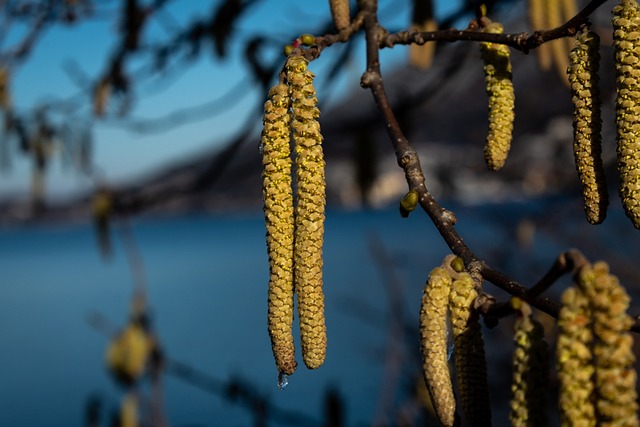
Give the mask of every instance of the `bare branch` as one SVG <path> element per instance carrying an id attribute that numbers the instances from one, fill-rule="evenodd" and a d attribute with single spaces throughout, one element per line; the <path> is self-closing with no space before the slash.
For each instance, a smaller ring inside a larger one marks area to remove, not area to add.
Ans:
<path id="1" fill-rule="evenodd" d="M 580 26 L 584 25 L 592 13 L 607 0 L 593 0 L 581 11 L 571 19 L 559 27 L 545 31 L 539 30 L 530 35 L 526 32 L 509 34 L 494 34 L 477 31 L 474 27 L 473 22 L 469 29 L 465 30 L 450 29 L 426 32 L 404 31 L 382 37 L 379 41 L 379 48 L 389 48 L 399 44 L 422 44 L 435 41 L 445 41 L 449 42 L 462 41 L 477 41 L 504 44 L 526 53 L 551 40 L 575 35 Z"/>

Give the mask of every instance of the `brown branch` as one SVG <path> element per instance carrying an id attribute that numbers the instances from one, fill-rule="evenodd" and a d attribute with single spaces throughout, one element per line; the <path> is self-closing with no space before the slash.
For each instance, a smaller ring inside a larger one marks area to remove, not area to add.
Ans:
<path id="1" fill-rule="evenodd" d="M 498 44 L 504 44 L 526 53 L 551 40 L 575 35 L 580 26 L 586 23 L 590 15 L 607 0 L 593 0 L 575 16 L 559 27 L 545 31 L 541 30 L 535 31 L 531 36 L 527 32 L 508 34 L 494 34 L 477 31 L 472 29 L 466 30 L 451 29 L 425 32 L 411 31 L 404 31 L 387 35 L 379 40 L 379 48 L 390 48 L 400 44 L 424 44 L 428 42 L 439 41 L 453 42 L 458 41 L 473 41 L 490 42 Z"/>
<path id="2" fill-rule="evenodd" d="M 561 276 L 574 271 L 589 262 L 581 252 L 575 249 L 572 249 L 560 255 L 559 255 L 551 268 L 540 281 L 530 288 L 525 299 L 527 301 L 540 295 L 552 286 Z"/>
<path id="3" fill-rule="evenodd" d="M 558 315 L 560 306 L 547 298 L 541 298 L 540 295 L 550 288 L 558 279 L 564 275 L 575 271 L 580 267 L 588 262 L 582 253 L 576 249 L 572 249 L 559 255 L 550 269 L 538 282 L 529 289 L 522 292 L 520 285 L 514 282 L 513 285 L 509 279 L 490 269 L 483 273 L 483 277 L 488 278 L 495 274 L 494 280 L 500 281 L 505 280 L 510 289 L 505 289 L 512 295 L 518 297 L 532 304 L 534 303 L 546 305 L 547 310 L 542 310 L 555 317 Z M 483 314 L 485 321 L 490 325 L 495 325 L 500 318 L 510 315 L 514 311 L 510 303 L 498 303 L 488 300 L 484 303 L 479 305 L 478 309 Z"/>
<path id="4" fill-rule="evenodd" d="M 395 151 L 398 164 L 403 170 L 410 190 L 416 190 L 420 196 L 419 201 L 420 205 L 429 216 L 442 237 L 453 253 L 461 257 L 470 273 L 478 280 L 485 279 L 512 295 L 522 298 L 538 309 L 557 318 L 560 306 L 549 298 L 539 295 L 545 290 L 578 259 L 568 252 L 569 262 L 564 258 L 556 263 L 548 273 L 535 286 L 530 289 L 492 268 L 474 254 L 454 228 L 456 218 L 454 213 L 443 208 L 428 191 L 418 155 L 403 133 L 390 105 L 385 89 L 380 68 L 379 49 L 388 45 L 390 41 L 394 42 L 394 35 L 389 35 L 377 20 L 377 0 L 359 0 L 360 14 L 364 14 L 364 24 L 366 39 L 367 68 L 361 79 L 361 87 L 370 89 L 384 120 L 388 134 Z M 525 51 L 549 40 L 574 33 L 578 25 L 586 20 L 589 15 L 602 4 L 605 0 L 594 0 L 577 15 L 562 26 L 546 32 L 537 32 L 531 37 L 509 35 L 498 37 L 473 31 L 450 31 L 427 33 L 405 33 L 414 37 L 418 34 L 434 34 L 443 37 L 447 34 L 457 35 L 457 40 L 493 41 L 511 45 Z M 488 298 L 488 304 L 495 304 Z M 640 331 L 637 324 L 634 329 Z"/>

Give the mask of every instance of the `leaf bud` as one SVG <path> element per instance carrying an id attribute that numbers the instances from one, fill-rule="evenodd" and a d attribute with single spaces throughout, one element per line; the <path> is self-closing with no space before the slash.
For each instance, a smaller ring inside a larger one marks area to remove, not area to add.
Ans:
<path id="1" fill-rule="evenodd" d="M 416 208 L 419 200 L 419 195 L 417 190 L 413 189 L 403 196 L 400 202 L 400 215 L 404 218 L 408 217 L 410 213 Z"/>
<path id="2" fill-rule="evenodd" d="M 300 40 L 304 45 L 309 46 L 316 44 L 316 37 L 311 34 L 304 34 L 300 36 Z"/>

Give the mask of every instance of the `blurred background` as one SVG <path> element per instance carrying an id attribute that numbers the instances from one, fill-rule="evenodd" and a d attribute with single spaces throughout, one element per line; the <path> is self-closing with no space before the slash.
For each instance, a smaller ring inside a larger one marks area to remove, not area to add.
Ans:
<path id="1" fill-rule="evenodd" d="M 266 326 L 268 269 L 262 208 L 260 138 L 262 105 L 284 62 L 283 47 L 304 33 L 322 35 L 334 31 L 327 2 L 236 0 L 96 0 L 0 1 L 0 426 L 124 426 L 122 407 L 129 395 L 137 398 L 141 426 L 280 426 L 435 425 L 422 379 L 417 322 L 422 289 L 429 272 L 449 251 L 427 217 L 419 212 L 401 219 L 396 204 L 407 188 L 370 93 L 359 88 L 365 60 L 363 34 L 327 49 L 309 67 L 315 73 L 327 165 L 327 211 L 324 266 L 328 337 L 327 363 L 315 372 L 301 366 L 280 391 Z M 525 285 L 536 283 L 563 251 L 578 247 L 590 260 L 605 259 L 638 302 L 638 237 L 619 205 L 615 159 L 613 56 L 611 46 L 610 7 L 607 2 L 591 19 L 602 40 L 603 152 L 611 198 L 607 221 L 596 227 L 586 223 L 572 152 L 571 100 L 564 73 L 568 43 L 542 54 L 512 52 L 516 105 L 515 139 L 506 166 L 498 173 L 488 171 L 482 158 L 488 108 L 477 43 L 438 43 L 432 51 L 401 46 L 382 50 L 381 60 L 387 91 L 405 132 L 420 154 L 429 190 L 458 217 L 457 229 L 478 256 Z M 380 22 L 391 32 L 409 29 L 466 28 L 480 1 L 380 1 Z M 496 329 L 485 329 L 495 425 L 508 425 L 512 319 L 504 319 Z M 153 369 L 133 384 L 107 367 L 108 353 L 132 324 L 141 325 L 153 344 Z M 495 0 L 487 3 L 490 18 L 504 22 L 506 32 L 532 31 L 527 0 Z M 537 313 L 552 343 L 555 324 L 545 314 Z M 570 282 L 567 277 L 548 293 L 555 299 Z M 484 289 L 502 301 L 508 297 L 488 283 Z M 558 26 L 547 20 L 543 29 Z"/>

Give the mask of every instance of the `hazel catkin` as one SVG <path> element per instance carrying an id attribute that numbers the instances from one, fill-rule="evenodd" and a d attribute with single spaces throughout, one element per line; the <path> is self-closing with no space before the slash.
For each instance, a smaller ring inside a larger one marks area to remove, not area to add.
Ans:
<path id="1" fill-rule="evenodd" d="M 525 302 L 517 298 L 512 298 L 512 306 L 516 312 L 514 342 L 516 346 L 513 356 L 513 379 L 511 389 L 510 414 L 509 418 L 513 427 L 542 427 L 548 425 L 546 413 L 547 404 L 546 399 L 549 371 L 549 350 L 548 345 L 544 339 L 544 332 L 542 324 L 533 318 L 531 307 Z"/>
<path id="2" fill-rule="evenodd" d="M 268 328 L 275 360 L 279 372 L 290 375 L 296 370 L 294 343 L 292 329 L 293 322 L 294 298 L 293 258 L 294 232 L 294 211 L 291 174 L 292 166 L 290 143 L 290 121 L 291 123 L 289 89 L 286 84 L 280 83 L 272 88 L 269 93 L 269 99 L 265 104 L 265 109 L 261 142 L 263 157 L 263 193 L 266 228 L 266 239 L 269 258 Z"/>
<path id="3" fill-rule="evenodd" d="M 297 204 L 295 214 L 294 263 L 295 290 L 297 297 L 303 359 L 306 366 L 311 369 L 319 368 L 324 361 L 326 353 L 326 328 L 325 323 L 322 269 L 323 265 L 322 252 L 324 234 L 325 206 L 325 180 L 322 138 L 318 121 L 319 113 L 313 81 L 314 75 L 307 67 L 307 60 L 299 55 L 288 58 L 286 72 L 292 104 L 293 120 L 292 125 L 296 159 Z"/>
<path id="4" fill-rule="evenodd" d="M 468 422 L 472 427 L 491 426 L 491 413 L 484 344 L 479 317 L 473 306 L 475 300 L 478 294 L 475 288 L 475 282 L 468 272 L 464 271 L 459 273 L 453 282 L 449 300 L 449 304 L 454 342 L 454 357 L 459 394 L 462 408 Z"/>
<path id="5" fill-rule="evenodd" d="M 446 427 L 453 426 L 457 417 L 456 410 L 456 405 L 448 362 L 447 335 L 447 316 L 449 295 L 451 290 L 452 278 L 444 267 L 437 267 L 430 272 L 423 294 L 420 312 L 420 324 L 421 348 L 425 381 L 436 413 L 441 423 Z"/>
<path id="6" fill-rule="evenodd" d="M 591 328 L 591 313 L 588 299 L 581 290 L 575 287 L 570 287 L 561 295 L 562 307 L 559 313 L 558 323 L 559 333 L 557 341 L 557 367 L 559 383 L 559 405 L 562 427 L 576 426 L 595 427 L 594 384 L 593 380 L 595 370 L 593 364 L 593 354 L 591 346 L 593 339 L 593 334 Z"/>
<path id="7" fill-rule="evenodd" d="M 629 331 L 633 321 L 627 313 L 630 299 L 624 288 L 620 284 L 616 276 L 610 274 L 607 264 L 602 261 L 583 266 L 576 275 L 579 287 L 589 299 L 593 322 L 593 331 L 594 337 L 593 352 L 595 364 L 596 412 L 603 425 L 608 425 L 638 427 L 636 380 L 637 375 L 634 369 L 635 357 L 632 349 L 633 339 Z"/>
<path id="8" fill-rule="evenodd" d="M 529 22 L 533 30 L 541 30 L 547 28 L 547 17 L 546 8 L 547 4 L 546 0 L 528 0 L 528 14 Z M 550 69 L 552 64 L 552 55 L 550 43 L 543 43 L 535 51 L 539 67 L 542 71 L 546 71 Z"/>
<path id="9" fill-rule="evenodd" d="M 487 165 L 491 170 L 499 170 L 504 166 L 511 143 L 513 130 L 515 97 L 512 81 L 512 73 L 509 48 L 505 45 L 486 42 L 482 42 L 480 46 L 482 59 L 484 63 L 486 89 L 489 100 L 489 126 L 487 138 L 484 150 L 484 154 Z M 503 33 L 503 26 L 497 22 L 492 22 L 484 27 L 484 32 L 499 34 Z"/>
<path id="10" fill-rule="evenodd" d="M 576 167 L 582 186 L 585 213 L 588 221 L 592 224 L 599 224 L 605 219 L 608 202 L 608 194 L 601 155 L 602 151 L 601 124 L 601 103 L 598 85 L 599 50 L 600 40 L 598 35 L 585 27 L 579 31 L 576 37 L 575 45 L 570 54 L 570 64 L 567 70 L 574 107 L 573 114 L 573 127 L 574 133 L 573 148 Z"/>
<path id="11" fill-rule="evenodd" d="M 616 116 L 617 156 L 620 179 L 620 193 L 625 212 L 636 228 L 640 228 L 640 81 L 640 53 L 636 47 L 640 36 L 640 7 L 636 0 L 620 0 L 619 4 L 613 8 L 612 15 L 616 76 Z"/>

